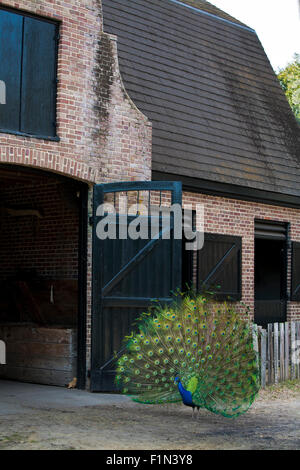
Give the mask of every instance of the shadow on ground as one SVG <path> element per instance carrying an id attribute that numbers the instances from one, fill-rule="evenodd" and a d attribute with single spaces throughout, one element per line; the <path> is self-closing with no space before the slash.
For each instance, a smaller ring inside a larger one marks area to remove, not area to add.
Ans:
<path id="1" fill-rule="evenodd" d="M 112 450 L 135 449 L 160 449 L 164 450 L 181 449 L 300 449 L 300 393 L 298 389 L 293 393 L 283 387 L 276 393 L 263 392 L 249 411 L 236 419 L 227 419 L 213 414 L 205 410 L 200 411 L 198 420 L 192 420 L 190 409 L 181 405 L 150 406 L 136 404 L 124 396 L 105 394 L 92 394 L 83 391 L 62 389 L 51 387 L 0 381 L 0 449 L 101 449 Z"/>

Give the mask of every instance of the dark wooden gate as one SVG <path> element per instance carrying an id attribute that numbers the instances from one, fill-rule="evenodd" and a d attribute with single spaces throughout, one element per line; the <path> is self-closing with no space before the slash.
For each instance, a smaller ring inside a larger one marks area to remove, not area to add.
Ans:
<path id="1" fill-rule="evenodd" d="M 158 235 L 156 239 L 151 238 L 145 239 L 138 238 L 134 240 L 124 236 L 124 223 L 126 229 L 137 216 L 146 217 L 149 230 L 154 216 L 140 213 L 141 195 L 143 204 L 148 207 L 163 205 L 165 200 L 170 204 L 181 204 L 182 194 L 181 183 L 175 182 L 126 182 L 112 184 L 96 185 L 94 190 L 93 213 L 93 250 L 92 309 L 92 346 L 91 369 L 91 391 L 115 391 L 114 380 L 115 359 L 122 351 L 124 336 L 131 332 L 133 321 L 152 304 L 154 300 L 164 303 L 171 302 L 172 291 L 181 287 L 181 240 L 174 237 L 174 217 L 171 213 L 170 220 L 169 239 L 165 239 L 166 231 L 163 225 L 161 216 L 157 216 Z M 107 217 L 107 212 L 100 214 L 99 208 L 104 202 L 112 205 L 116 212 L 115 218 L 112 217 L 110 228 L 116 230 L 116 238 L 99 239 L 97 235 L 97 225 Z M 129 204 L 136 203 L 137 214 L 124 216 L 124 212 L 120 211 L 119 196 L 123 197 Z"/>

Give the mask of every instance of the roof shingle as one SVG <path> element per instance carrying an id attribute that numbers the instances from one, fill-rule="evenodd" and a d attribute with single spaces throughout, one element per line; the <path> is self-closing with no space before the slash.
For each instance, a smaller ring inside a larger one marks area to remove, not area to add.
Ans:
<path id="1" fill-rule="evenodd" d="M 282 90 L 255 32 L 246 27 L 236 27 L 244 25 L 204 0 L 185 0 L 186 3 L 230 21 L 219 21 L 211 15 L 206 15 L 171 0 L 103 0 L 104 31 L 117 35 L 120 67 L 126 89 L 137 106 L 153 123 L 153 171 L 198 178 L 291 195 L 300 196 L 300 131 Z"/>

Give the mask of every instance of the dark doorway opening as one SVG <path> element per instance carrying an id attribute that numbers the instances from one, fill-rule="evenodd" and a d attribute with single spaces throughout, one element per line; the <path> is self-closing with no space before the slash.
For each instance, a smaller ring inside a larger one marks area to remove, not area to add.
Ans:
<path id="1" fill-rule="evenodd" d="M 286 303 L 287 275 L 286 262 L 287 264 L 286 241 L 286 227 L 282 225 L 273 225 L 273 232 L 269 222 L 267 226 L 267 230 L 262 230 L 262 222 L 256 223 L 255 252 L 255 321 L 257 324 L 265 327 L 269 323 L 282 322 L 286 322 Z"/>
<path id="2" fill-rule="evenodd" d="M 76 377 L 78 387 L 83 388 L 85 379 L 85 333 L 86 275 L 87 189 L 85 184 L 49 172 L 11 165 L 0 165 L 0 337 L 6 344 L 6 365 L 1 366 L 0 378 L 34 383 L 65 386 Z"/>

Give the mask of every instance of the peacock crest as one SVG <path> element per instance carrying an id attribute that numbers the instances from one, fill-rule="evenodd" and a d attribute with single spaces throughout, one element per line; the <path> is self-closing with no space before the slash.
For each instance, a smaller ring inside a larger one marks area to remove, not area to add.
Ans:
<path id="1" fill-rule="evenodd" d="M 227 304 L 218 305 L 201 296 L 195 298 L 185 297 L 168 307 L 157 307 L 151 315 L 145 314 L 139 319 L 137 332 L 126 338 L 125 353 L 118 359 L 117 366 L 116 383 L 123 393 L 130 395 L 134 401 L 147 404 L 161 404 L 182 401 L 189 406 L 204 408 L 227 417 L 235 417 L 248 410 L 254 400 L 259 388 L 259 370 L 256 352 L 253 348 L 253 336 L 251 324 L 244 320 Z"/>

